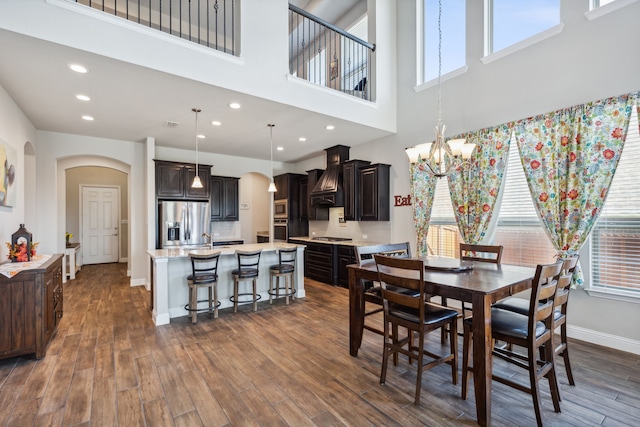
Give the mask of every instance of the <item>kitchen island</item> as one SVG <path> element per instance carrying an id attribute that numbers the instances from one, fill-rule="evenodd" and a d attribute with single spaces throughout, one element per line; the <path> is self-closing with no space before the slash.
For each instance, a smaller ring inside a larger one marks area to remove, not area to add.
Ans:
<path id="1" fill-rule="evenodd" d="M 296 261 L 294 281 L 297 289 L 295 296 L 299 298 L 305 297 L 304 282 L 304 245 L 291 244 L 283 242 L 268 243 L 221 246 L 211 249 L 163 249 L 146 251 L 151 260 L 152 278 L 152 317 L 156 326 L 168 324 L 171 318 L 189 315 L 184 306 L 188 303 L 188 289 L 186 277 L 191 273 L 190 253 L 206 254 L 216 251 L 221 252 L 218 269 L 218 299 L 220 303 L 220 309 L 231 307 L 233 303 L 228 299 L 233 293 L 233 279 L 230 272 L 238 266 L 235 250 L 249 251 L 262 250 L 257 285 L 257 290 L 263 301 L 269 297 L 268 293 L 270 276 L 269 271 L 270 266 L 278 263 L 277 250 L 298 247 Z M 207 289 L 199 289 L 198 301 L 208 298 Z"/>

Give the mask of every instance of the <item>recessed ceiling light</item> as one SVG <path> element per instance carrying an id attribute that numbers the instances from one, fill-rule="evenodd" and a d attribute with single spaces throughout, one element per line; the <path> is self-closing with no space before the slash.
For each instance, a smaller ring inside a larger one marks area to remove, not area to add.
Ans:
<path id="1" fill-rule="evenodd" d="M 229 104 L 229 107 L 233 109 L 237 109 L 241 108 L 241 105 L 240 104 L 236 102 L 233 102 Z"/>
<path id="2" fill-rule="evenodd" d="M 88 121 L 92 121 L 95 119 L 91 116 L 87 115 L 83 115 L 82 118 L 83 120 Z"/>
<path id="3" fill-rule="evenodd" d="M 326 130 L 333 130 L 336 128 L 332 125 L 327 125 L 326 128 Z"/>
<path id="4" fill-rule="evenodd" d="M 88 71 L 84 66 L 77 64 L 70 64 L 68 65 L 71 70 L 76 72 L 79 73 L 87 73 Z"/>
<path id="5" fill-rule="evenodd" d="M 78 100 L 85 101 L 90 101 L 90 97 L 82 94 L 75 95 Z"/>
<path id="6" fill-rule="evenodd" d="M 284 147 L 280 146 L 278 146 L 277 149 L 277 151 L 283 151 L 284 149 Z"/>
<path id="7" fill-rule="evenodd" d="M 300 137 L 298 140 L 301 142 L 305 142 L 306 140 L 306 138 L 304 137 Z"/>
<path id="8" fill-rule="evenodd" d="M 198 134 L 197 137 L 200 139 L 205 139 L 206 137 L 206 136 L 202 134 Z"/>
<path id="9" fill-rule="evenodd" d="M 213 121 L 210 123 L 214 126 L 221 126 L 221 122 L 219 121 Z"/>

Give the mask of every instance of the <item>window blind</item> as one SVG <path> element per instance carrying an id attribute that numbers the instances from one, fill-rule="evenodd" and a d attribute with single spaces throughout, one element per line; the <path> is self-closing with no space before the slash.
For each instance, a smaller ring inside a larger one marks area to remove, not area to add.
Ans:
<path id="1" fill-rule="evenodd" d="M 436 189 L 432 208 L 431 219 L 427 239 L 431 255 L 454 257 L 459 257 L 459 244 L 462 240 L 455 219 L 448 186 L 448 182 L 446 178 L 439 178 L 436 183 Z"/>
<path id="2" fill-rule="evenodd" d="M 640 292 L 640 185 L 638 185 L 638 164 L 640 164 L 640 137 L 639 133 L 637 111 L 634 107 L 621 157 L 610 188 L 605 204 L 598 222 L 594 228 L 591 238 L 592 259 L 591 286 L 599 290 L 610 289 Z"/>

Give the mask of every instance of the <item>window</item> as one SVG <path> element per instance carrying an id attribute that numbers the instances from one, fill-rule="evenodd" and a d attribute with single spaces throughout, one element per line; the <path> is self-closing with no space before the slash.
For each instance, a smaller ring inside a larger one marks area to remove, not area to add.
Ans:
<path id="1" fill-rule="evenodd" d="M 459 257 L 459 244 L 462 240 L 455 218 L 452 205 L 448 186 L 448 182 L 446 178 L 442 178 L 437 180 L 431 217 L 427 238 L 429 249 L 429 255 L 434 255 L 452 257 Z"/>
<path id="2" fill-rule="evenodd" d="M 535 35 L 560 23 L 560 11 L 559 0 L 485 0 L 486 10 L 487 33 L 485 50 L 487 55 L 503 49 Z"/>
<path id="3" fill-rule="evenodd" d="M 555 258 L 556 252 L 545 231 L 533 203 L 520 159 L 520 155 L 515 138 L 512 138 L 508 157 L 507 170 L 504 177 L 502 200 L 498 213 L 498 223 L 496 229 L 495 244 L 504 246 L 502 262 L 506 264 L 529 266 L 536 266 L 537 264 L 553 262 Z"/>
<path id="4" fill-rule="evenodd" d="M 615 0 L 590 0 L 590 10 L 593 10 L 610 3 L 614 1 Z"/>
<path id="5" fill-rule="evenodd" d="M 466 28 L 465 0 L 442 0 L 442 17 L 441 21 L 442 35 L 442 75 L 464 66 L 466 62 L 466 52 L 465 48 Z M 424 0 L 424 14 L 423 18 L 424 26 L 424 50 L 423 54 L 424 62 L 423 78 L 425 82 L 438 78 L 438 44 L 439 40 L 438 25 L 438 0 Z"/>
<path id="6" fill-rule="evenodd" d="M 638 132 L 638 120 L 637 111 L 634 107 L 628 130 L 624 148 L 616 171 L 602 212 L 598 222 L 594 228 L 591 237 L 592 268 L 591 275 L 591 289 L 626 293 L 630 291 L 640 295 L 640 187 L 637 182 L 638 177 L 637 168 L 640 161 L 640 136 Z"/>

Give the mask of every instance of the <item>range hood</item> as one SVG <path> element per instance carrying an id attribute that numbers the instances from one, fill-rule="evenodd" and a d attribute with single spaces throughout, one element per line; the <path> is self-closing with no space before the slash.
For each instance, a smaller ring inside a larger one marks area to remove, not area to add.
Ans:
<path id="1" fill-rule="evenodd" d="M 327 167 L 314 186 L 310 193 L 310 201 L 312 206 L 325 205 L 323 206 L 339 207 L 344 206 L 344 193 L 342 187 L 342 164 L 349 159 L 349 146 L 337 145 L 326 149 L 327 157 Z"/>

